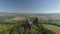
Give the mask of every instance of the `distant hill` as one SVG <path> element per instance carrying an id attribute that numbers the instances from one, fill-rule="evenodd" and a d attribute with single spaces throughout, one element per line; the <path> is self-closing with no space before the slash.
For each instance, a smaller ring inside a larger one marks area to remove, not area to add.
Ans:
<path id="1" fill-rule="evenodd" d="M 0 12 L 0 15 L 15 15 L 26 16 L 60 16 L 60 13 L 12 13 L 4 12 Z"/>

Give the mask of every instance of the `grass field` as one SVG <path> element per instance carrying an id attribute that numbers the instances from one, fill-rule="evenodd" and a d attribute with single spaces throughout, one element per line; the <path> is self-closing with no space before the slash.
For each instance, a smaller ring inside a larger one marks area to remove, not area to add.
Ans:
<path id="1" fill-rule="evenodd" d="M 43 25 L 45 28 L 54 32 L 57 34 L 60 34 L 60 27 L 54 25 L 44 24 Z M 8 25 L 1 25 L 0 23 L 0 32 L 4 31 L 5 30 L 10 29 L 8 28 L 12 26 Z"/>
<path id="2" fill-rule="evenodd" d="M 57 34 L 60 34 L 60 27 L 52 25 L 44 24 L 43 24 L 45 28 L 54 32 Z"/>
<path id="3" fill-rule="evenodd" d="M 2 31 L 6 31 L 10 28 L 14 26 L 11 25 L 8 25 L 0 24 L 0 34 Z"/>

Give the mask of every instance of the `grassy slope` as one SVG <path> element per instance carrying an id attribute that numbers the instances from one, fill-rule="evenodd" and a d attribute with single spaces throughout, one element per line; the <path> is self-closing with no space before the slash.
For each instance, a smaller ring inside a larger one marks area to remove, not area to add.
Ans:
<path id="1" fill-rule="evenodd" d="M 46 29 L 53 31 L 57 34 L 60 34 L 60 27 L 52 25 L 43 24 Z"/>
<path id="2" fill-rule="evenodd" d="M 1 34 L 2 31 L 6 31 L 10 28 L 8 27 L 14 27 L 12 25 L 8 25 L 0 24 L 0 34 Z"/>
<path id="3" fill-rule="evenodd" d="M 55 26 L 51 25 L 49 25 L 43 24 L 45 28 L 46 28 L 55 32 L 57 33 L 55 34 L 59 34 L 60 32 L 60 27 Z M 1 26 L 0 24 L 0 32 L 6 30 L 6 32 L 8 28 L 9 29 L 10 26 L 11 28 L 10 24 L 8 27 L 6 26 Z M 33 29 L 36 33 L 35 29 L 36 29 L 38 28 L 34 25 L 32 25 L 32 30 L 33 28 L 32 33 L 33 31 Z M 2 28 L 4 29 L 1 29 Z M 20 27 L 20 29 L 21 29 L 21 28 Z"/>

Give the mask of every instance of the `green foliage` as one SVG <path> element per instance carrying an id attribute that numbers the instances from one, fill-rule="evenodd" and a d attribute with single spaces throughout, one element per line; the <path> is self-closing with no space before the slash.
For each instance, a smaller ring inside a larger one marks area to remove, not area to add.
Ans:
<path id="1" fill-rule="evenodd" d="M 26 31 L 22 25 L 26 22 L 24 21 L 19 21 L 16 23 L 12 25 L 14 26 L 11 26 L 5 30 L 4 29 L 1 33 L 0 31 L 0 34 L 45 34 L 43 33 L 51 34 L 55 34 L 55 33 L 49 30 L 45 29 L 43 25 L 40 23 L 36 25 L 37 24 L 31 24 L 31 29 L 26 29 Z"/>

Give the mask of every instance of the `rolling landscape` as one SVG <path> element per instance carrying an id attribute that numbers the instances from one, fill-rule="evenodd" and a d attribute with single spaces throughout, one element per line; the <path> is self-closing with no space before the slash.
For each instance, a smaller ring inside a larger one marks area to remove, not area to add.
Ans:
<path id="1" fill-rule="evenodd" d="M 57 15 L 57 13 L 53 13 L 53 14 L 18 14 L 18 13 L 13 13 L 11 14 L 11 13 L 0 13 L 0 34 L 45 34 L 46 33 L 46 34 L 60 34 L 60 16 L 59 15 Z M 33 22 L 37 17 L 39 24 L 38 23 L 34 24 L 35 22 Z M 27 24 L 26 29 L 23 26 L 25 26 L 24 24 Z M 29 27 L 27 23 L 29 23 L 30 25 Z M 30 27 L 31 29 L 28 28 Z M 28 20 L 28 22 L 26 22 Z M 38 24 L 38 25 L 37 24 Z M 23 25 L 23 26 L 22 26 Z M 12 29 L 12 30 L 11 29 Z"/>
<path id="2" fill-rule="evenodd" d="M 0 34 L 60 34 L 60 0 L 0 0 Z"/>

